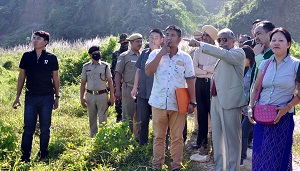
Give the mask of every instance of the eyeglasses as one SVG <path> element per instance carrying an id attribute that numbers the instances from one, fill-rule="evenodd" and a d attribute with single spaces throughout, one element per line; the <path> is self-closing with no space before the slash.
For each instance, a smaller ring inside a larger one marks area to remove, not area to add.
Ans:
<path id="1" fill-rule="evenodd" d="M 226 42 L 228 41 L 228 38 L 217 38 L 217 42 L 220 43 L 221 41 Z"/>

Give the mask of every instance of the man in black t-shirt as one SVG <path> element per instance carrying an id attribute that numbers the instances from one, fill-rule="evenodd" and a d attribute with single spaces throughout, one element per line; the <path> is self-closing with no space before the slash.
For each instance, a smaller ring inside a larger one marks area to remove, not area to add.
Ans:
<path id="1" fill-rule="evenodd" d="M 32 141 L 36 126 L 37 118 L 39 118 L 40 128 L 40 147 L 39 156 L 41 161 L 46 161 L 48 154 L 48 148 L 50 136 L 50 127 L 51 123 L 52 109 L 57 109 L 59 104 L 59 88 L 60 84 L 59 75 L 59 68 L 57 58 L 54 54 L 45 51 L 45 47 L 49 42 L 50 34 L 44 31 L 34 31 L 32 42 L 35 50 L 23 54 L 19 67 L 20 69 L 18 80 L 16 98 L 13 104 L 14 109 L 21 105 L 20 100 L 20 96 L 26 79 L 26 87 L 24 111 L 24 129 L 21 146 L 22 152 L 21 160 L 29 163 L 32 146 Z M 55 99 L 53 98 L 55 93 Z"/>

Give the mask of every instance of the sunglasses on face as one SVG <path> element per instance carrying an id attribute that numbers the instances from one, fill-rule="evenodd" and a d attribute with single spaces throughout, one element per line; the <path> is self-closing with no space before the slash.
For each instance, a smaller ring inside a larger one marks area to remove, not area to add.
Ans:
<path id="1" fill-rule="evenodd" d="M 228 38 L 218 38 L 217 41 L 219 44 L 221 41 L 226 42 L 228 41 Z"/>

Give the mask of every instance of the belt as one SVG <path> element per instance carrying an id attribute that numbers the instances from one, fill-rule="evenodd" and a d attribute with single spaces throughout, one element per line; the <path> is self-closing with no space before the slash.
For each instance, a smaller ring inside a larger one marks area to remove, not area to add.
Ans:
<path id="1" fill-rule="evenodd" d="M 198 78 L 206 82 L 209 82 L 210 80 L 210 78 Z"/>
<path id="2" fill-rule="evenodd" d="M 106 89 L 97 91 L 88 90 L 87 88 L 87 92 L 94 95 L 98 95 L 102 94 L 107 93 L 107 90 Z"/>
<path id="3" fill-rule="evenodd" d="M 126 86 L 129 87 L 133 87 L 134 85 L 129 83 L 125 83 Z"/>

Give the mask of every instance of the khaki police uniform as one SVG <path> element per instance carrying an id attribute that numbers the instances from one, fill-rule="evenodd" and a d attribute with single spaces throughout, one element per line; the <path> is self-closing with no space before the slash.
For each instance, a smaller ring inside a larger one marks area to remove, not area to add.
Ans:
<path id="1" fill-rule="evenodd" d="M 134 116 L 136 109 L 136 104 L 132 98 L 131 96 L 131 92 L 133 88 L 134 81 L 137 68 L 135 67 L 135 63 L 136 63 L 140 55 L 136 55 L 132 50 L 128 50 L 120 55 L 118 58 L 116 68 L 116 72 L 118 72 L 122 75 L 123 79 L 122 90 L 122 107 L 123 119 L 129 118 L 130 120 L 129 126 L 134 135 L 136 139 L 138 135 L 138 128 L 133 128 L 133 122 L 135 126 L 137 122 L 137 116 Z"/>
<path id="2" fill-rule="evenodd" d="M 89 117 L 90 131 L 91 138 L 92 137 L 97 134 L 98 130 L 97 119 L 97 115 L 99 118 L 99 124 L 100 124 L 107 121 L 108 95 L 106 88 L 107 88 L 107 79 L 112 77 L 109 64 L 105 62 L 101 61 L 99 61 L 97 65 L 92 62 L 84 63 L 81 76 L 83 80 L 84 78 L 87 82 L 86 90 L 88 91 L 86 92 L 87 108 Z"/>

